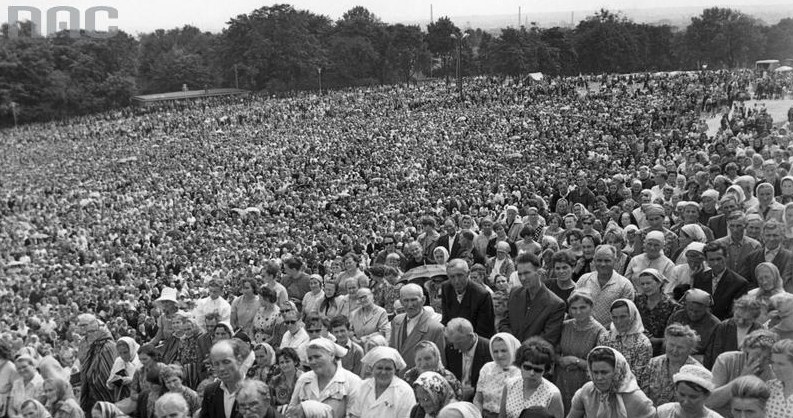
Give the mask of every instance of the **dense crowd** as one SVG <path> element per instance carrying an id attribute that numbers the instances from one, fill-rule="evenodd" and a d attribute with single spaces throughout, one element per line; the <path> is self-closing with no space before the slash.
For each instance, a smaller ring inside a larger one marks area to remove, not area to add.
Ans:
<path id="1" fill-rule="evenodd" d="M 0 131 L 0 417 L 279 417 L 615 417 L 792 417 L 793 411 L 793 177 L 791 171 L 793 107 L 787 121 L 773 120 L 763 105 L 746 105 L 745 96 L 774 85 L 776 98 L 789 94 L 790 75 L 769 79 L 749 71 L 704 71 L 683 73 L 583 76 L 520 84 L 493 78 L 467 79 L 463 101 L 441 83 L 345 90 L 320 96 L 217 98 L 130 109 Z M 709 131 L 706 119 L 720 115 L 719 128 Z"/>

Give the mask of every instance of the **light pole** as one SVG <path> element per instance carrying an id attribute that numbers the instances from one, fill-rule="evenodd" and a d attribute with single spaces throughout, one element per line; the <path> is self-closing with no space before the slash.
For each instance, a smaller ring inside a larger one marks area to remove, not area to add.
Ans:
<path id="1" fill-rule="evenodd" d="M 321 76 L 322 72 L 322 68 L 320 67 L 317 68 L 318 73 L 318 77 L 319 93 L 320 97 L 322 94 L 322 83 L 321 85 L 322 80 Z"/>
<path id="2" fill-rule="evenodd" d="M 457 63 L 456 67 L 458 91 L 460 96 L 461 102 L 463 98 L 463 89 L 461 67 L 461 59 L 462 41 L 469 36 L 469 33 L 465 33 L 460 36 L 453 34 L 449 35 L 457 42 Z"/>

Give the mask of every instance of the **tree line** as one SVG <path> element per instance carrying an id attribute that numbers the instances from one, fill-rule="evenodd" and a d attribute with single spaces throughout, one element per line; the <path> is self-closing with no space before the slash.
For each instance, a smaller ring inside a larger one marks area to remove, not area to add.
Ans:
<path id="1" fill-rule="evenodd" d="M 18 23 L 19 36 L 9 37 L 9 25 L 4 23 L 0 40 L 0 125 L 11 125 L 13 115 L 21 122 L 56 119 L 125 106 L 133 95 L 181 90 L 184 83 L 191 89 L 235 87 L 270 93 L 321 88 L 335 88 L 409 82 L 421 77 L 454 77 L 459 56 L 461 75 L 491 75 L 520 77 L 532 72 L 542 72 L 550 76 L 604 73 L 619 73 L 751 66 L 755 60 L 793 58 L 793 19 L 785 18 L 772 26 L 732 8 L 707 8 L 683 30 L 664 25 L 638 24 L 620 14 L 603 9 L 581 21 L 573 28 L 508 27 L 495 34 L 478 29 L 462 30 L 445 16 L 423 28 L 413 25 L 387 24 L 364 7 L 354 7 L 334 22 L 330 18 L 284 4 L 260 8 L 230 19 L 221 33 L 204 32 L 193 26 L 155 31 L 136 38 L 120 31 L 106 40 L 88 36 L 72 37 L 65 30 L 45 38 L 32 38 L 33 28 L 29 22 Z"/>

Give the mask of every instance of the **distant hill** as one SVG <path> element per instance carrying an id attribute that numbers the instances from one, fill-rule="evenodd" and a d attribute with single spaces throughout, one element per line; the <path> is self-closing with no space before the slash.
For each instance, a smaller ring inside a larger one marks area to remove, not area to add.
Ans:
<path id="1" fill-rule="evenodd" d="M 668 25 L 682 29 L 690 24 L 691 18 L 700 15 L 704 7 L 689 7 L 667 8 L 658 7 L 643 9 L 622 9 L 618 10 L 630 19 L 638 23 L 645 23 L 655 25 Z M 528 13 L 523 12 L 521 19 L 523 25 L 528 26 L 533 22 L 537 23 L 540 28 L 556 27 L 574 27 L 583 19 L 594 14 L 599 8 L 594 9 L 562 12 Z M 451 20 L 459 27 L 463 29 L 474 29 L 479 28 L 486 31 L 497 33 L 502 28 L 511 26 L 515 27 L 518 23 L 518 14 L 509 15 L 471 16 L 450 16 Z M 719 6 L 735 9 L 759 19 L 769 25 L 774 24 L 784 18 L 793 18 L 793 2 L 789 5 L 757 5 Z M 420 25 L 424 30 L 429 22 L 429 18 L 418 21 L 403 21 L 398 23 Z"/>

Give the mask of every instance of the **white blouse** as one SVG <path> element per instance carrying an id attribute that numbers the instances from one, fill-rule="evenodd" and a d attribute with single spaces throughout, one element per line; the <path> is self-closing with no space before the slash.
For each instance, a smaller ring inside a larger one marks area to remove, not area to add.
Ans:
<path id="1" fill-rule="evenodd" d="M 295 385 L 289 407 L 291 409 L 306 400 L 314 400 L 327 404 L 333 408 L 333 412 L 334 418 L 342 418 L 346 415 L 347 406 L 355 403 L 356 394 L 362 383 L 361 379 L 356 375 L 338 365 L 336 372 L 324 389 L 320 390 L 318 383 L 318 377 L 314 371 L 310 371 L 302 374 L 298 379 Z"/>
<path id="2" fill-rule="evenodd" d="M 374 397 L 376 393 L 374 378 L 369 378 L 363 381 L 358 393 L 355 398 L 355 402 L 350 407 L 350 415 L 360 418 L 408 418 L 413 407 L 416 403 L 414 392 L 410 385 L 401 379 L 395 376 L 392 380 L 388 388 L 381 394 L 379 398 Z"/>

